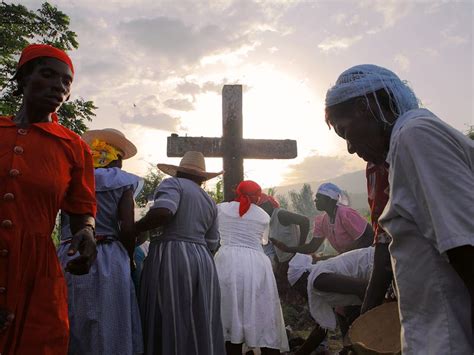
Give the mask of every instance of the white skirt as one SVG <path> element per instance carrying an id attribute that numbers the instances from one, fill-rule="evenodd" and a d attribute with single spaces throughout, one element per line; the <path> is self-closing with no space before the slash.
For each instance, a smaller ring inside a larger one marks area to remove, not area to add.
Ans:
<path id="1" fill-rule="evenodd" d="M 276 282 L 269 258 L 262 251 L 240 246 L 222 246 L 216 255 L 215 260 L 221 291 L 221 314 L 225 340 L 235 344 L 245 343 L 248 347 L 264 347 L 278 349 L 285 351 L 289 350 L 287 337 Z"/>

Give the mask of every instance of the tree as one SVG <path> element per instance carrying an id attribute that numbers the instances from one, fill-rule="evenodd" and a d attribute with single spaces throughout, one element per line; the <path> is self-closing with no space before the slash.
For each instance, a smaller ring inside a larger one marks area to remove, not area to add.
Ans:
<path id="1" fill-rule="evenodd" d="M 318 213 L 314 204 L 313 192 L 309 184 L 304 184 L 300 191 L 301 192 L 290 191 L 289 195 L 291 202 L 292 209 L 297 213 L 304 215 L 313 220 Z"/>
<path id="2" fill-rule="evenodd" d="M 218 177 L 218 180 L 215 186 L 214 190 L 210 190 L 206 189 L 206 191 L 210 196 L 216 203 L 220 203 L 224 201 L 223 184 L 223 182 L 222 177 Z"/>
<path id="3" fill-rule="evenodd" d="M 19 109 L 21 102 L 20 97 L 13 95 L 16 83 L 11 80 L 16 70 L 16 64 L 23 48 L 31 42 L 49 44 L 64 50 L 78 49 L 77 34 L 69 29 L 70 21 L 69 17 L 55 7 L 46 2 L 36 11 L 30 11 L 24 5 L 8 4 L 2 1 L 0 7 L 0 115 L 14 115 Z M 58 110 L 59 122 L 79 134 L 87 130 L 86 122 L 90 122 L 95 115 L 94 110 L 98 108 L 92 102 L 80 98 L 71 102 L 67 102 Z"/>
<path id="4" fill-rule="evenodd" d="M 471 125 L 467 131 L 466 134 L 471 140 L 474 140 L 474 125 Z"/>
<path id="5" fill-rule="evenodd" d="M 148 201 L 152 199 L 154 194 L 155 188 L 160 184 L 164 177 L 164 174 L 159 171 L 151 163 L 147 173 L 143 178 L 144 180 L 144 185 L 142 190 L 139 194 L 136 199 L 137 205 L 140 207 L 145 207 Z"/>

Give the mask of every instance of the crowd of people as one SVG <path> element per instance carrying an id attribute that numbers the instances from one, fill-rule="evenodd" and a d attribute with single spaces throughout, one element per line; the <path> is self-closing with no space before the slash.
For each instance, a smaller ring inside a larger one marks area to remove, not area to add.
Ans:
<path id="1" fill-rule="evenodd" d="M 203 188 L 204 183 L 223 172 L 207 172 L 202 152 L 187 151 L 178 165 L 160 164 L 156 167 L 169 176 L 156 187 L 147 213 L 136 222 L 134 201 L 144 182 L 140 177 L 122 170 L 122 161 L 137 154 L 136 146 L 121 132 L 112 128 L 88 131 L 80 137 L 58 123 L 57 110 L 69 97 L 74 76 L 73 63 L 65 52 L 49 45 L 31 44 L 22 51 L 14 78 L 23 103 L 15 116 L 0 116 L 0 355 L 122 354 L 227 355 L 242 354 L 244 346 L 269 355 L 290 351 L 280 298 L 291 287 L 307 300 L 310 313 L 315 322 L 313 331 L 295 353 L 299 355 L 311 354 L 325 338 L 328 330 L 339 328 L 345 337 L 352 322 L 361 314 L 387 301 L 392 286 L 401 321 L 400 343 L 403 354 L 472 354 L 474 350 L 474 142 L 421 106 L 413 90 L 392 71 L 375 65 L 357 65 L 343 72 L 326 94 L 326 123 L 347 142 L 348 153 L 356 153 L 367 162 L 367 186 L 370 223 L 342 200 L 342 190 L 331 182 L 320 185 L 313 201 L 320 212 L 312 222 L 307 217 L 281 208 L 276 198 L 263 193 L 260 184 L 246 179 L 236 186 L 234 200 L 216 204 Z M 315 255 L 326 240 L 339 255 L 328 259 Z M 51 237 L 59 211 L 61 216 L 61 241 L 57 249 Z"/>

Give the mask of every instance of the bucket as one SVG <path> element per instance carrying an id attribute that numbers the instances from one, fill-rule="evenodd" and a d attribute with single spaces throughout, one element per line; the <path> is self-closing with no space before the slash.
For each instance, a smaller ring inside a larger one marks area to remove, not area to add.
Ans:
<path id="1" fill-rule="evenodd" d="M 355 320 L 349 330 L 349 337 L 352 349 L 358 355 L 396 355 L 401 354 L 400 329 L 401 329 L 397 302 L 390 302 L 377 307 L 363 314 Z"/>

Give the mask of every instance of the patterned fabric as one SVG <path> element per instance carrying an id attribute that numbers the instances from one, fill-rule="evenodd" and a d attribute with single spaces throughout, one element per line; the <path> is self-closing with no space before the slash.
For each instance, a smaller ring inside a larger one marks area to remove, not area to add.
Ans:
<path id="1" fill-rule="evenodd" d="M 155 192 L 155 201 L 152 208 L 167 208 L 174 214 L 173 219 L 165 226 L 163 234 L 152 241 L 148 255 L 144 263 L 140 288 L 140 307 L 144 336 L 145 354 L 182 355 L 194 354 L 199 355 L 218 355 L 225 354 L 223 331 L 220 310 L 220 288 L 213 258 L 210 251 L 217 248 L 219 241 L 217 218 L 217 207 L 211 198 L 193 181 L 182 178 L 170 178 L 162 181 Z"/>
<path id="2" fill-rule="evenodd" d="M 326 238 L 334 249 L 340 253 L 348 251 L 353 242 L 359 238 L 364 232 L 367 227 L 367 222 L 358 212 L 351 208 L 346 206 L 338 205 L 335 218 L 334 224 L 331 223 L 328 213 L 323 213 L 315 217 L 313 236 L 316 238 Z"/>
<path id="3" fill-rule="evenodd" d="M 374 93 L 379 90 L 384 89 L 391 97 L 393 104 L 392 111 L 396 117 L 411 110 L 419 107 L 419 101 L 412 90 L 408 85 L 406 81 L 402 81 L 395 73 L 385 68 L 374 65 L 366 64 L 352 67 L 343 72 L 338 78 L 335 85 L 327 91 L 326 98 L 326 107 L 330 107 L 357 97 L 365 97 L 366 101 L 369 95 Z M 391 125 L 384 116 L 376 95 L 373 95 L 378 107 L 379 119 L 386 123 Z"/>
<path id="4" fill-rule="evenodd" d="M 276 283 L 270 261 L 263 252 L 261 244 L 267 240 L 270 218 L 265 211 L 253 204 L 249 208 L 248 212 L 243 216 L 239 215 L 239 203 L 235 202 L 218 204 L 219 216 L 219 229 L 222 245 L 215 257 L 221 292 L 221 311 L 225 340 L 236 344 L 243 343 L 250 347 L 266 347 L 288 351 L 288 342 Z"/>
<path id="5" fill-rule="evenodd" d="M 95 139 L 91 144 L 91 151 L 93 158 L 95 168 L 102 168 L 106 166 L 115 160 L 119 159 L 119 156 L 123 156 L 125 154 L 118 149 L 104 141 L 98 140 L 100 139 Z"/>
<path id="6" fill-rule="evenodd" d="M 396 283 L 402 329 L 402 354 L 423 354 L 429 349 L 429 354 L 472 354 L 474 349 L 470 311 L 471 301 L 467 288 L 446 258 L 446 252 L 457 247 L 467 245 L 474 246 L 474 142 L 457 130 L 447 124 L 426 109 L 417 109 L 409 112 L 398 119 L 392 132 L 387 161 L 389 165 L 390 200 L 379 221 L 381 225 L 393 238 L 390 248 Z"/>
<path id="7" fill-rule="evenodd" d="M 120 230 L 119 209 L 119 202 L 126 191 L 135 189 L 140 178 L 116 168 L 110 169 L 95 169 L 97 206 L 96 225 L 96 234 L 102 237 L 103 241 L 97 245 L 97 258 L 88 274 L 79 276 L 66 274 L 68 293 L 69 316 L 71 328 L 70 335 L 69 355 L 96 354 L 116 354 L 131 355 L 143 353 L 143 344 L 139 309 L 134 285 L 131 278 L 130 261 L 127 252 L 118 240 Z M 57 252 L 63 268 L 71 258 L 67 255 L 68 241 L 71 237 L 67 214 L 62 213 L 61 237 L 62 243 Z"/>
<path id="8" fill-rule="evenodd" d="M 70 328 L 70 334 L 69 355 L 97 354 L 102 355 L 114 354 L 133 355 L 143 353 L 143 343 L 141 327 L 140 314 L 134 285 L 131 277 L 129 256 L 121 243 L 115 240 L 109 239 L 109 241 L 97 244 L 98 255 L 88 274 L 79 276 L 67 274 L 66 279 L 68 290 L 68 297 Z M 63 242 L 58 249 L 58 254 L 63 268 L 71 258 L 67 254 L 69 244 Z"/>
<path id="9" fill-rule="evenodd" d="M 31 124 L 26 128 L 18 128 L 10 117 L 0 117 L 0 196 L 4 197 L 0 200 L 0 286 L 7 291 L 0 293 L 0 307 L 5 308 L 14 313 L 16 321 L 4 332 L 0 333 L 0 354 L 37 354 L 48 355 L 65 354 L 67 350 L 69 327 L 67 311 L 66 285 L 51 237 L 57 214 L 60 208 L 72 213 L 95 215 L 94 179 L 93 174 L 92 159 L 87 146 L 75 133 L 55 123 L 48 122 Z"/>
<path id="10" fill-rule="evenodd" d="M 368 163 L 366 169 L 367 188 L 368 194 L 368 199 L 371 215 L 371 222 L 374 233 L 374 243 L 388 243 L 391 241 L 391 237 L 381 228 L 378 222 L 379 218 L 383 211 L 389 199 L 388 164 L 376 165 L 372 163 Z"/>

